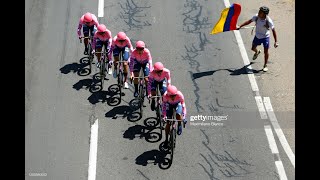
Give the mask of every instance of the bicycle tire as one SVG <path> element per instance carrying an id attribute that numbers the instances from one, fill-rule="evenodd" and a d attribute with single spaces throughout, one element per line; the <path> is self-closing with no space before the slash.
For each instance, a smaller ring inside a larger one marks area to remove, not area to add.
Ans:
<path id="1" fill-rule="evenodd" d="M 144 97 L 144 90 L 143 85 L 140 84 L 139 87 L 139 91 L 140 105 L 140 109 L 141 117 L 143 115 L 143 111 Z"/>
<path id="2" fill-rule="evenodd" d="M 120 97 L 121 99 L 122 93 L 123 84 L 121 82 L 122 77 L 123 79 L 123 75 L 122 71 L 119 71 L 118 78 L 118 82 L 119 80 L 120 78 L 120 84 L 118 83 L 119 87 Z"/>
<path id="3" fill-rule="evenodd" d="M 175 136 L 176 132 L 175 129 L 172 129 L 170 135 L 170 156 L 171 164 L 173 162 L 173 158 L 175 145 Z"/>
<path id="4" fill-rule="evenodd" d="M 92 49 L 91 43 L 89 39 L 88 46 L 88 51 L 89 65 L 89 70 L 91 74 L 92 69 L 92 65 L 93 55 L 91 55 Z"/>

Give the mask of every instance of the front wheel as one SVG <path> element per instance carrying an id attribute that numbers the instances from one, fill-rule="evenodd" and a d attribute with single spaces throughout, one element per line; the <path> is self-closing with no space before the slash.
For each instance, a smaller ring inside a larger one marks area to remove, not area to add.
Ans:
<path id="1" fill-rule="evenodd" d="M 143 111 L 144 99 L 144 90 L 143 85 L 141 85 L 139 86 L 139 90 L 140 104 L 140 109 L 141 117 L 143 115 Z"/>
<path id="2" fill-rule="evenodd" d="M 170 154 L 171 158 L 170 157 L 171 160 L 171 164 L 173 161 L 173 157 L 175 145 L 175 141 L 176 135 L 175 137 L 176 133 L 176 129 L 175 128 L 173 129 L 172 130 L 170 134 L 170 150 L 171 150 Z"/>

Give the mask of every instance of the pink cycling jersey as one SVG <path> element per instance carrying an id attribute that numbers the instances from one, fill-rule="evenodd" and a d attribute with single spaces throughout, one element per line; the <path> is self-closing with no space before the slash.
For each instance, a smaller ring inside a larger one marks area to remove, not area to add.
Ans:
<path id="1" fill-rule="evenodd" d="M 159 75 L 154 71 L 150 72 L 149 77 L 148 86 L 147 88 L 149 96 L 151 93 L 151 85 L 154 80 L 159 82 L 164 80 L 166 77 L 167 82 L 167 86 L 171 84 L 170 70 L 166 68 L 163 68 L 163 70 L 161 74 Z"/>
<path id="2" fill-rule="evenodd" d="M 92 15 L 93 22 L 92 20 L 89 25 L 87 25 L 84 21 L 84 15 L 80 18 L 78 27 L 77 31 L 79 38 L 81 35 L 81 31 L 82 27 L 84 24 L 88 26 L 90 27 L 94 25 L 97 27 L 99 26 L 99 23 L 96 16 L 93 14 Z"/>
<path id="3" fill-rule="evenodd" d="M 97 38 L 98 39 L 104 42 L 107 41 L 108 41 L 108 46 L 105 48 L 109 49 L 109 51 L 108 56 L 110 60 L 111 58 L 111 53 L 110 49 L 112 42 L 112 40 L 111 31 L 107 29 L 106 31 L 107 32 L 103 34 L 103 35 L 97 32 L 95 32 L 93 39 L 92 45 L 93 49 L 96 49 Z"/>
<path id="4" fill-rule="evenodd" d="M 123 43 L 121 43 L 117 40 L 117 36 L 116 36 L 113 38 L 111 50 L 113 50 L 115 47 L 116 46 L 120 48 L 123 48 L 127 46 L 130 50 L 130 54 L 133 50 L 133 47 L 130 39 L 128 36 L 126 39 Z"/>
<path id="5" fill-rule="evenodd" d="M 145 47 L 142 53 L 143 54 L 139 54 L 138 50 L 134 49 L 130 56 L 129 62 L 130 64 L 129 63 L 130 68 L 130 72 L 133 72 L 134 65 L 134 61 L 136 61 L 142 64 L 147 63 L 147 66 L 151 72 L 153 70 L 152 61 L 152 59 L 150 51 L 146 48 Z"/>
<path id="6" fill-rule="evenodd" d="M 173 101 L 168 94 L 167 96 L 167 92 L 165 92 L 163 96 L 162 111 L 163 116 L 166 117 L 167 102 L 168 103 L 172 105 L 179 103 L 181 103 L 182 107 L 182 111 L 183 113 L 182 115 L 184 120 L 186 116 L 186 110 L 184 98 L 183 94 L 179 91 L 178 91 L 176 96 Z"/>

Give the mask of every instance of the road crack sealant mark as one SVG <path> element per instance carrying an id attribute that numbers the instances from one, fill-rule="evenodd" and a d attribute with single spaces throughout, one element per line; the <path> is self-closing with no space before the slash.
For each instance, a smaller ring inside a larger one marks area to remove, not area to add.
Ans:
<path id="1" fill-rule="evenodd" d="M 205 137 L 205 140 L 201 143 L 209 150 L 209 154 L 205 155 L 201 152 L 200 155 L 204 160 L 207 164 L 207 168 L 204 164 L 198 163 L 203 169 L 210 179 L 219 179 L 217 175 L 219 174 L 219 177 L 224 176 L 227 178 L 238 177 L 243 177 L 248 174 L 252 173 L 245 168 L 249 166 L 254 166 L 244 160 L 239 160 L 239 159 L 232 156 L 229 152 L 225 151 L 224 150 L 225 154 L 218 154 L 216 153 L 209 147 L 210 143 L 209 137 L 205 132 L 205 131 L 201 129 L 201 131 Z"/>
<path id="2" fill-rule="evenodd" d="M 182 14 L 184 16 L 183 23 L 183 31 L 191 34 L 198 35 L 198 44 L 193 43 L 190 45 L 185 45 L 185 51 L 184 55 L 181 55 L 182 60 L 187 61 L 190 66 L 191 69 L 195 69 L 196 72 L 200 72 L 199 70 L 200 64 L 197 60 L 197 57 L 202 54 L 200 53 L 205 50 L 204 49 L 205 45 L 211 43 L 207 38 L 205 33 L 200 31 L 210 27 L 213 25 L 209 23 L 208 22 L 209 17 L 203 17 L 202 15 L 202 11 L 203 7 L 198 1 L 194 0 L 186 0 L 184 7 L 186 8 L 186 12 Z M 196 97 L 196 106 L 198 113 L 200 109 L 203 110 L 205 109 L 200 105 L 200 97 L 199 93 L 200 89 L 197 83 L 193 78 L 192 74 L 194 73 L 190 71 L 191 79 L 195 88 L 194 93 Z"/>
<path id="3" fill-rule="evenodd" d="M 141 6 L 137 5 L 134 0 L 126 0 L 126 2 L 122 4 L 119 2 L 121 9 L 122 7 L 123 12 L 120 12 L 120 16 L 129 27 L 127 31 L 126 29 L 126 32 L 134 29 L 141 29 L 145 26 L 151 26 L 151 22 L 150 24 L 148 20 L 144 20 L 142 19 L 148 16 L 145 14 L 143 14 L 144 9 L 151 8 L 151 6 Z M 137 1 L 142 4 L 144 4 L 140 1 Z"/>

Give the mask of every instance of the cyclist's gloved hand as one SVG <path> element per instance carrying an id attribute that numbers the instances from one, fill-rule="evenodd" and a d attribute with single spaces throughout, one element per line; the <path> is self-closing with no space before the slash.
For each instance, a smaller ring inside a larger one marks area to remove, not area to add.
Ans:
<path id="1" fill-rule="evenodd" d="M 152 95 L 150 94 L 148 94 L 147 98 L 150 99 Z"/>
<path id="2" fill-rule="evenodd" d="M 162 121 L 166 122 L 167 117 L 165 116 L 163 116 L 161 117 Z"/>
<path id="3" fill-rule="evenodd" d="M 95 50 L 92 50 L 92 54 L 96 53 L 95 52 Z"/>

